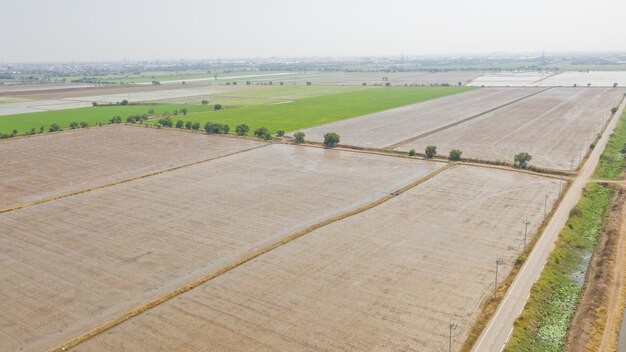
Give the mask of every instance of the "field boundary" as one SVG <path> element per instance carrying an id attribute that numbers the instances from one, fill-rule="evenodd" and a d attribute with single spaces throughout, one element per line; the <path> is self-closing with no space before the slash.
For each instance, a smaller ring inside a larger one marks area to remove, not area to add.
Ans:
<path id="1" fill-rule="evenodd" d="M 73 339 L 69 342 L 52 350 L 52 352 L 60 352 L 65 351 L 82 343 L 122 323 L 180 295 L 238 267 L 260 256 L 318 229 L 333 223 L 369 210 L 388 201 L 417 186 L 429 180 L 443 172 L 455 166 L 455 164 L 446 164 L 427 175 L 411 183 L 372 202 L 349 211 L 327 219 L 307 227 L 252 252 L 223 267 L 159 297 L 107 323 Z"/>
<path id="2" fill-rule="evenodd" d="M 534 92 L 530 94 L 505 103 L 496 107 L 483 111 L 479 113 L 455 122 L 451 123 L 430 131 L 423 133 L 419 135 L 391 145 L 383 148 L 384 149 L 394 149 L 403 145 L 425 137 L 445 130 L 459 125 L 495 111 L 526 99 L 552 89 L 552 86 L 544 89 Z"/>
<path id="3" fill-rule="evenodd" d="M 85 193 L 105 188 L 146 178 L 173 171 L 187 167 L 227 157 L 268 146 L 269 144 L 263 144 L 261 145 L 236 151 L 231 153 L 215 156 L 210 158 L 192 162 L 160 170 L 150 173 L 132 177 L 111 182 L 88 188 L 57 195 L 27 203 L 22 204 L 8 208 L 0 209 L 0 214 L 6 213 L 12 211 L 17 210 L 36 205 Z"/>

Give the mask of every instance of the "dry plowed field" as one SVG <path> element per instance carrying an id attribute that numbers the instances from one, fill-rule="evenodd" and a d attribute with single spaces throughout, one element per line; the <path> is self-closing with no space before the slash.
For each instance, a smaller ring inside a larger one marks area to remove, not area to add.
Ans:
<path id="1" fill-rule="evenodd" d="M 396 149 L 423 151 L 427 145 L 436 145 L 439 154 L 446 155 L 453 149 L 460 149 L 465 157 L 493 160 L 499 159 L 512 162 L 516 153 L 527 152 L 532 155 L 531 164 L 538 166 L 556 169 L 569 169 L 573 162 L 574 167 L 578 166 L 580 156 L 587 153 L 589 144 L 594 140 L 597 133 L 610 114 L 611 107 L 619 105 L 625 90 L 618 88 L 554 88 L 537 95 L 445 130 L 424 137 L 400 146 Z"/>
<path id="2" fill-rule="evenodd" d="M 360 117 L 336 122 L 304 130 L 307 140 L 318 141 L 323 141 L 323 135 L 328 132 L 334 132 L 340 135 L 342 144 L 383 148 L 473 116 L 531 94 L 541 90 L 537 88 L 485 88 L 429 101 L 367 115 Z"/>
<path id="3" fill-rule="evenodd" d="M 108 183 L 158 171 L 176 166 L 219 156 L 264 145 L 258 142 L 171 131 L 117 125 L 98 128 L 92 128 L 39 136 L 0 141 L 0 210 L 27 203 Z"/>
<path id="4" fill-rule="evenodd" d="M 523 219 L 530 219 L 534 231 L 542 216 L 545 194 L 552 194 L 550 206 L 557 195 L 558 180 L 493 169 L 457 166 L 374 208 L 321 228 L 263 255 L 134 318 L 76 347 L 76 351 L 446 351 L 448 323 L 459 324 L 454 336 L 455 350 L 466 334 L 482 299 L 492 293 L 496 258 L 505 260 L 499 271 L 502 278 L 506 275 L 522 246 Z"/>
<path id="5" fill-rule="evenodd" d="M 427 175 L 443 165 L 438 163 L 315 148 L 284 145 L 271 145 L 149 177 L 0 214 L 0 270 L 2 282 L 0 289 L 0 351 L 43 351 L 67 341 L 201 276 L 208 274 L 265 245 L 272 243 L 308 226 L 369 203 Z M 153 157 L 143 155 L 152 162 L 162 155 L 156 151 Z M 61 177 L 64 163 L 59 163 L 57 177 Z M 164 138 L 170 138 L 171 132 L 159 131 Z M 66 142 L 65 147 L 71 149 L 65 136 L 56 135 Z M 90 136 L 92 131 L 81 131 Z M 192 140 L 195 135 L 184 135 Z"/>

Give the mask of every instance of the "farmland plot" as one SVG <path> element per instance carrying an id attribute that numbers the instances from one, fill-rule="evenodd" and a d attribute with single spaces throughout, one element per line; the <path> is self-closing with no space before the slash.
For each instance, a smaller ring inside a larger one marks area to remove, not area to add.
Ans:
<path id="1" fill-rule="evenodd" d="M 447 170 L 413 189 L 377 207 L 319 229 L 272 251 L 140 315 L 76 347 L 74 351 L 141 351 L 147 349 L 175 351 L 447 351 L 448 324 L 452 322 L 460 325 L 454 334 L 454 351 L 466 335 L 482 300 L 492 293 L 496 258 L 503 260 L 499 274 L 505 277 L 522 247 L 524 218 L 531 220 L 533 232 L 542 219 L 545 194 L 551 194 L 550 207 L 556 196 L 558 180 L 499 170 L 461 166 Z"/>
<path id="2" fill-rule="evenodd" d="M 102 189 L 0 214 L 0 270 L 2 277 L 0 308 L 0 350 L 40 351 L 50 349 L 191 281 L 216 270 L 260 248 L 316 223 L 376 200 L 438 169 L 442 164 L 438 163 L 290 145 L 272 145 Z"/>
<path id="3" fill-rule="evenodd" d="M 0 141 L 0 210 L 14 206 L 84 189 L 173 167 L 263 145 L 257 142 L 239 139 L 222 138 L 200 134 L 195 134 L 118 125 L 99 128 L 82 129 L 47 135 Z"/>
<path id="4" fill-rule="evenodd" d="M 619 87 L 626 87 L 626 72 L 622 71 L 591 71 L 587 72 L 571 71 L 567 71 L 553 76 L 540 82 L 541 85 L 546 86 L 558 86 L 571 87 L 575 85 L 581 87 L 591 85 L 591 87 L 612 87 L 616 82 Z"/>
<path id="5" fill-rule="evenodd" d="M 589 146 L 610 114 L 611 107 L 618 105 L 625 91 L 618 88 L 554 88 L 540 94 L 485 115 L 473 120 L 400 146 L 400 150 L 413 149 L 423 151 L 427 145 L 436 145 L 440 154 L 447 155 L 451 149 L 460 149 L 463 153 L 463 157 L 470 157 L 493 160 L 499 159 L 512 162 L 515 154 L 521 152 L 529 152 L 532 156 L 531 164 L 538 166 L 556 169 L 569 169 L 578 165 L 580 158 L 585 156 Z"/>
<path id="6" fill-rule="evenodd" d="M 484 88 L 456 95 L 366 115 L 360 117 L 319 126 L 304 130 L 307 140 L 318 141 L 323 141 L 323 135 L 328 132 L 334 132 L 340 135 L 342 144 L 382 148 L 464 119 L 534 93 L 539 92 L 538 88 Z"/>

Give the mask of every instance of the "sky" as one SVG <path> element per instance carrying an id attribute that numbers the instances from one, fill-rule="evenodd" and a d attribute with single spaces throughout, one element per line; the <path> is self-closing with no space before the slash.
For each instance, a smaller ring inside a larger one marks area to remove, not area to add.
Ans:
<path id="1" fill-rule="evenodd" d="M 0 62 L 113 61 L 128 60 L 298 57 L 431 55 L 509 53 L 626 51 L 626 0 L 455 0 L 371 0 L 203 0 L 105 0 L 0 0 Z"/>

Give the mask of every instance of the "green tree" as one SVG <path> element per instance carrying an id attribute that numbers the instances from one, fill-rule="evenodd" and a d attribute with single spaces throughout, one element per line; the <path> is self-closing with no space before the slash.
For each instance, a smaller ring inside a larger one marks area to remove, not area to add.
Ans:
<path id="1" fill-rule="evenodd" d="M 277 136 L 279 137 L 283 137 L 285 132 L 283 131 L 285 130 L 278 130 L 276 133 Z"/>
<path id="2" fill-rule="evenodd" d="M 249 126 L 245 124 L 241 124 L 237 126 L 236 127 L 235 131 L 238 136 L 242 136 L 246 135 L 249 131 Z"/>
<path id="3" fill-rule="evenodd" d="M 616 107 L 612 107 L 611 109 L 611 113 L 614 114 L 618 111 L 618 108 Z"/>
<path id="4" fill-rule="evenodd" d="M 188 109 L 184 108 L 179 111 L 184 115 L 187 115 L 188 111 Z"/>
<path id="5" fill-rule="evenodd" d="M 338 134 L 330 132 L 331 133 L 326 133 L 324 136 L 324 143 L 325 147 L 331 148 L 338 144 L 340 141 L 340 137 Z"/>
<path id="6" fill-rule="evenodd" d="M 187 121 L 185 124 L 185 128 L 187 129 L 191 129 L 192 127 L 192 123 L 191 121 Z"/>
<path id="7" fill-rule="evenodd" d="M 128 116 L 126 119 L 126 123 L 130 123 L 132 124 L 136 123 L 136 119 L 135 116 Z"/>
<path id="8" fill-rule="evenodd" d="M 425 153 L 427 158 L 432 158 L 436 155 L 437 151 L 437 150 L 436 146 L 432 145 L 430 145 L 425 148 Z"/>
<path id="9" fill-rule="evenodd" d="M 62 130 L 58 124 L 54 123 L 50 125 L 49 132 L 53 132 L 62 131 Z"/>
<path id="10" fill-rule="evenodd" d="M 72 129 L 77 129 L 79 126 L 78 122 L 72 121 L 74 122 L 71 122 L 69 126 L 71 130 Z"/>
<path id="11" fill-rule="evenodd" d="M 294 134 L 294 141 L 297 145 L 298 144 L 304 143 L 305 139 L 305 133 L 300 131 L 295 133 Z"/>
<path id="12" fill-rule="evenodd" d="M 81 128 L 88 128 L 89 126 L 90 125 L 86 122 L 84 121 L 80 123 Z"/>
<path id="13" fill-rule="evenodd" d="M 171 118 L 169 117 L 164 117 L 166 118 L 159 119 L 158 122 L 161 125 L 165 127 L 171 127 L 173 126 L 173 122 Z"/>
<path id="14" fill-rule="evenodd" d="M 214 110 L 217 111 L 223 110 L 222 109 L 222 108 L 221 104 L 215 104 L 214 106 Z"/>
<path id="15" fill-rule="evenodd" d="M 408 153 L 409 156 L 414 156 L 416 153 L 415 149 L 410 149 Z"/>
<path id="16" fill-rule="evenodd" d="M 449 156 L 449 160 L 454 161 L 460 161 L 461 159 L 462 153 L 463 152 L 458 149 L 454 149 L 450 151 Z"/>
<path id="17" fill-rule="evenodd" d="M 226 124 L 207 122 L 204 127 L 206 133 L 211 134 L 227 134 L 229 131 L 229 126 Z"/>
<path id="18" fill-rule="evenodd" d="M 175 127 L 178 128 L 183 128 L 185 123 L 183 120 L 178 120 L 176 123 Z"/>
<path id="19" fill-rule="evenodd" d="M 197 123 L 193 123 L 191 127 L 193 131 L 194 130 L 199 130 L 200 128 L 200 123 L 196 122 Z"/>
<path id="20" fill-rule="evenodd" d="M 201 103 L 204 107 L 205 106 L 208 105 L 209 101 L 205 99 L 206 100 L 202 100 Z"/>
<path id="21" fill-rule="evenodd" d="M 514 158 L 515 166 L 521 168 L 525 168 L 528 166 L 528 162 L 532 159 L 532 157 L 529 153 L 525 152 L 521 152 L 517 154 L 516 154 Z"/>
<path id="22" fill-rule="evenodd" d="M 129 101 L 128 103 L 128 100 L 124 99 L 124 101 L 123 99 L 120 105 L 124 105 L 122 106 L 128 105 Z"/>
<path id="23" fill-rule="evenodd" d="M 111 123 L 121 123 L 122 121 L 121 117 L 119 116 L 115 116 L 113 117 L 108 121 Z"/>
<path id="24" fill-rule="evenodd" d="M 268 129 L 264 127 L 260 127 L 254 131 L 254 135 L 259 138 L 265 140 L 271 140 L 272 138 L 272 137 Z"/>

